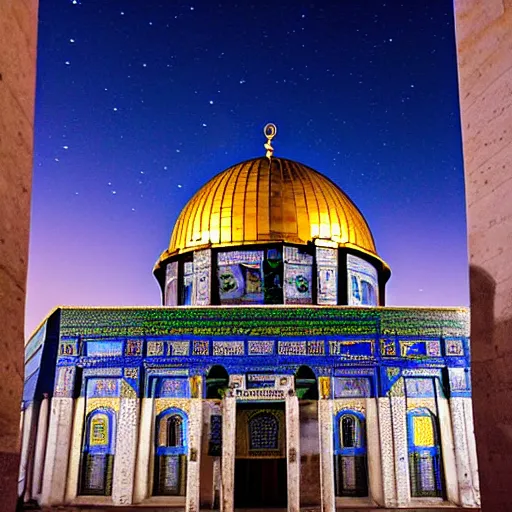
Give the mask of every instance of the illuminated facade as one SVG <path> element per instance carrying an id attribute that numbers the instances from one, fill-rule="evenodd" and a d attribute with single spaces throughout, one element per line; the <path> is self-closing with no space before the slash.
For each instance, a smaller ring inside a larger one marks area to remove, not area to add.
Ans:
<path id="1" fill-rule="evenodd" d="M 479 492 L 470 389 L 468 310 L 453 308 L 385 308 L 385 286 L 391 271 L 377 253 L 369 225 L 351 200 L 332 182 L 311 168 L 272 155 L 270 126 L 267 156 L 238 164 L 217 175 L 194 195 L 178 217 L 169 245 L 153 269 L 162 290 L 163 308 L 57 308 L 27 342 L 20 494 L 45 506 L 105 505 L 185 508 L 187 512 L 208 508 L 231 512 L 236 508 L 321 508 L 325 512 L 345 507 L 479 507 Z"/>

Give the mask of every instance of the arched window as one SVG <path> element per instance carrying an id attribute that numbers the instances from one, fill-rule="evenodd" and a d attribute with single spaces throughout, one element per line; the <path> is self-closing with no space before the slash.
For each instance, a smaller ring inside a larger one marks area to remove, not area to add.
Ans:
<path id="1" fill-rule="evenodd" d="M 183 411 L 176 409 L 169 409 L 158 415 L 156 422 L 155 453 L 154 478 L 153 495 L 185 495 L 186 487 L 187 461 L 187 416 Z"/>
<path id="2" fill-rule="evenodd" d="M 90 440 L 90 445 L 95 446 L 102 446 L 108 444 L 108 416 L 103 413 L 97 413 L 91 418 L 90 425 L 90 430 L 89 434 Z"/>
<path id="3" fill-rule="evenodd" d="M 442 464 L 440 444 L 436 418 L 427 408 L 420 408 L 409 411 L 407 415 L 409 459 L 411 493 L 412 497 L 443 497 L 442 472 Z"/>
<path id="4" fill-rule="evenodd" d="M 374 287 L 368 282 L 362 279 L 361 283 L 362 295 L 362 305 L 376 305 L 376 297 Z"/>
<path id="5" fill-rule="evenodd" d="M 80 467 L 79 494 L 84 495 L 111 495 L 112 489 L 112 483 L 115 441 L 115 415 L 113 411 L 105 408 L 101 408 L 93 411 L 87 415 L 85 423 L 83 448 Z"/>
<path id="6" fill-rule="evenodd" d="M 336 496 L 368 496 L 368 491 L 367 464 L 366 455 L 366 440 L 364 416 L 358 412 L 350 411 L 342 411 L 336 416 L 335 427 L 334 451 L 335 485 Z"/>
<path id="7" fill-rule="evenodd" d="M 177 279 L 178 273 L 178 262 L 174 261 L 169 263 L 166 268 L 166 275 L 165 298 L 165 305 L 170 306 L 174 306 L 178 305 L 178 283 Z"/>
<path id="8" fill-rule="evenodd" d="M 175 447 L 182 446 L 183 442 L 183 433 L 182 429 L 183 425 L 183 421 L 182 417 L 176 414 L 169 417 L 167 421 L 167 446 L 171 447 Z"/>
<path id="9" fill-rule="evenodd" d="M 297 395 L 299 399 L 310 400 L 318 400 L 318 386 L 316 376 L 314 372 L 310 367 L 306 366 L 300 366 L 295 375 L 295 390 Z"/>
<path id="10" fill-rule="evenodd" d="M 341 422 L 341 446 L 344 448 L 352 448 L 356 447 L 356 420 L 354 416 L 347 414 L 342 417 Z"/>
<path id="11" fill-rule="evenodd" d="M 194 266 L 193 261 L 185 261 L 182 268 L 183 276 L 181 291 L 181 305 L 193 305 L 194 279 Z"/>
<path id="12" fill-rule="evenodd" d="M 361 299 L 359 288 L 359 284 L 358 280 L 356 276 L 352 275 L 351 277 L 352 289 L 352 297 L 359 303 Z"/>

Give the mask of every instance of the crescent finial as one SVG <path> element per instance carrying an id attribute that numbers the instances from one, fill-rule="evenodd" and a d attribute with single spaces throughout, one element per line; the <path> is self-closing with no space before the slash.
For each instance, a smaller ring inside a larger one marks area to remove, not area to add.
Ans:
<path id="1" fill-rule="evenodd" d="M 276 125 L 272 123 L 267 123 L 264 128 L 264 134 L 268 141 L 264 145 L 265 149 L 267 150 L 266 155 L 267 159 L 271 159 L 274 149 L 272 146 L 272 140 L 277 133 L 277 129 Z"/>

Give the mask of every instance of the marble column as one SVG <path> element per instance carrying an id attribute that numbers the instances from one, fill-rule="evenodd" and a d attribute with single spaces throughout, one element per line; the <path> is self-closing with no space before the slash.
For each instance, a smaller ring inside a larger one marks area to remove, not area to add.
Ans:
<path id="1" fill-rule="evenodd" d="M 85 402 L 86 400 L 84 396 L 81 396 L 76 399 L 74 418 L 71 437 L 71 444 L 67 480 L 65 500 L 67 504 L 77 497 L 78 492 L 81 456 L 82 456 L 82 445 L 85 416 Z"/>
<path id="2" fill-rule="evenodd" d="M 202 420 L 202 407 L 203 403 L 202 398 L 193 398 L 190 403 L 188 440 L 189 448 L 187 471 L 186 508 L 186 512 L 199 512 L 200 508 L 200 466 L 201 452 Z"/>
<path id="3" fill-rule="evenodd" d="M 71 433 L 73 420 L 74 400 L 70 397 L 65 397 L 55 396 L 51 399 L 50 416 L 47 445 L 43 476 L 43 481 L 40 504 L 47 507 L 62 504 L 64 500 L 66 487 L 66 479 L 71 442 Z"/>
<path id="4" fill-rule="evenodd" d="M 134 485 L 134 478 L 138 433 L 139 411 L 139 399 L 135 397 L 122 397 L 120 400 L 120 408 L 117 422 L 117 426 L 114 467 L 113 472 L 113 477 L 112 500 L 115 505 L 132 505 Z"/>
<path id="5" fill-rule="evenodd" d="M 221 476 L 222 480 L 221 487 L 221 512 L 234 512 L 234 489 L 235 467 L 236 437 L 236 398 L 232 396 L 226 396 L 223 400 L 222 407 L 223 411 L 222 424 L 222 447 Z"/>
<path id="6" fill-rule="evenodd" d="M 367 441 L 367 456 L 369 488 L 369 498 L 380 506 L 384 505 L 383 485 L 382 480 L 381 460 L 379 430 L 379 422 L 377 402 L 377 398 L 366 398 L 366 425 Z"/>
<path id="7" fill-rule="evenodd" d="M 395 474 L 394 451 L 394 444 L 392 424 L 391 405 L 391 401 L 389 397 L 379 397 L 377 400 L 377 410 L 379 425 L 380 451 L 381 455 L 382 486 L 383 490 L 383 498 L 384 506 L 390 508 L 395 507 L 397 503 Z"/>
<path id="8" fill-rule="evenodd" d="M 335 512 L 336 508 L 334 481 L 334 461 L 333 438 L 333 402 L 328 399 L 322 399 L 318 401 L 318 418 L 319 430 L 320 452 L 320 470 L 321 492 L 321 512 Z"/>
<path id="9" fill-rule="evenodd" d="M 136 464 L 133 503 L 139 503 L 150 496 L 149 487 L 149 476 L 151 472 L 150 464 L 151 456 L 151 450 L 153 423 L 154 405 L 154 398 L 144 397 L 142 401 L 140 419 L 140 431 L 138 443 L 137 459 Z"/>
<path id="10" fill-rule="evenodd" d="M 287 463 L 288 512 L 299 512 L 300 508 L 300 440 L 299 407 L 297 395 L 286 397 L 285 405 L 286 423 L 286 441 Z"/>
<path id="11" fill-rule="evenodd" d="M 468 439 L 473 436 L 473 427 L 472 414 L 466 414 L 465 407 L 466 403 L 470 403 L 471 398 L 454 397 L 449 399 L 453 432 L 455 433 L 454 438 L 455 455 L 456 463 L 459 492 L 459 505 L 466 507 L 477 507 L 480 503 L 480 498 L 478 490 L 478 477 L 476 478 L 477 486 L 474 485 L 473 476 L 477 475 L 476 458 L 474 452 L 470 457 L 470 448 Z"/>
<path id="12" fill-rule="evenodd" d="M 32 497 L 37 498 L 41 491 L 43 468 L 45 456 L 48 428 L 49 400 L 47 393 L 44 395 L 40 405 L 35 447 L 33 471 L 32 490 Z"/>

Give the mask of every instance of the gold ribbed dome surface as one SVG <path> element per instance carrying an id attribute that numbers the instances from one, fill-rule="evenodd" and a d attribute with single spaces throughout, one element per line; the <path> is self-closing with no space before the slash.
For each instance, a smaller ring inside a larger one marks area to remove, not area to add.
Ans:
<path id="1" fill-rule="evenodd" d="M 273 242 L 287 242 L 297 244 L 305 244 L 316 239 L 327 240 L 341 247 L 354 248 L 378 257 L 370 229 L 362 214 L 344 192 L 325 176 L 305 165 L 286 159 L 274 157 L 270 159 L 262 157 L 237 164 L 216 175 L 195 194 L 179 215 L 172 234 L 168 250 L 161 255 L 160 262 L 170 256 L 206 246 L 216 247 L 246 245 Z"/>

